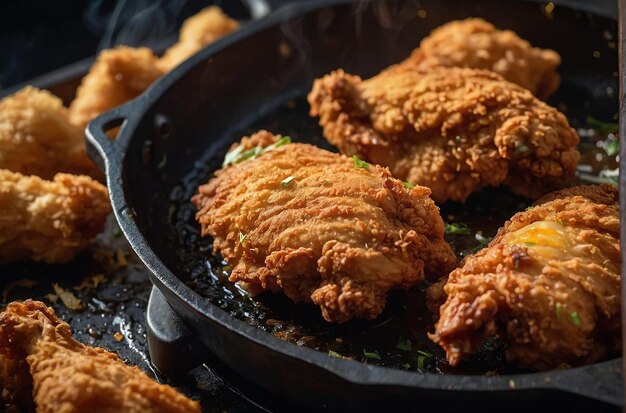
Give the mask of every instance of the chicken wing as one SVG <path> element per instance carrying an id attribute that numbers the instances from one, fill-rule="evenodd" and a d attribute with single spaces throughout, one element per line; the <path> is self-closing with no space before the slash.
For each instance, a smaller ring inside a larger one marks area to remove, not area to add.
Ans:
<path id="1" fill-rule="evenodd" d="M 137 368 L 126 365 L 117 356 L 102 349 L 85 346 L 73 338 L 70 326 L 58 318 L 52 309 L 39 302 L 28 300 L 24 302 L 12 302 L 0 316 L 0 369 L 5 382 L 2 387 L 8 390 L 8 399 L 22 388 L 31 388 L 37 413 L 102 413 L 125 412 L 129 413 L 150 412 L 156 413 L 179 412 L 200 412 L 199 404 L 183 396 L 170 387 L 153 381 Z M 28 364 L 28 374 L 22 370 L 18 373 L 12 364 Z"/>
<path id="2" fill-rule="evenodd" d="M 37 175 L 45 179 L 50 179 L 58 172 L 90 175 L 99 178 L 101 174 L 87 155 L 82 132 L 69 123 L 67 110 L 60 99 L 48 92 L 31 87 L 27 87 L 12 95 L 0 100 L 0 169 L 6 169 L 28 175 Z"/>
<path id="3" fill-rule="evenodd" d="M 323 317 L 330 322 L 344 322 L 354 317 L 375 318 L 384 308 L 387 292 L 393 288 L 408 288 L 424 280 L 424 274 L 433 279 L 447 273 L 455 264 L 456 259 L 449 245 L 443 240 L 444 224 L 427 188 L 417 186 L 411 189 L 392 177 L 387 169 L 326 151 L 307 144 L 277 145 L 285 140 L 262 130 L 232 148 L 226 160 L 239 157 L 242 162 L 217 171 L 216 176 L 200 188 L 193 201 L 199 210 L 196 217 L 202 228 L 202 234 L 214 237 L 214 249 L 222 253 L 233 269 L 229 280 L 242 283 L 252 293 L 268 290 L 284 293 L 294 301 L 311 301 L 321 307 Z"/>
<path id="4" fill-rule="evenodd" d="M 365 80 L 338 70 L 316 81 L 308 97 L 312 116 L 318 116 L 326 138 L 346 155 L 358 155 L 368 161 L 389 167 L 394 177 L 431 188 L 434 201 L 442 202 L 449 200 L 464 201 L 472 192 L 487 186 L 507 185 L 516 193 L 533 198 L 563 185 L 566 180 L 573 177 L 579 156 L 576 146 L 580 139 L 563 114 L 534 97 L 529 91 L 504 80 L 501 76 L 486 70 L 456 68 L 440 68 L 427 72 L 397 68 Z"/>
<path id="5" fill-rule="evenodd" d="M 238 23 L 226 16 L 218 6 L 210 6 L 185 21 L 181 29 L 179 42 L 168 49 L 160 60 L 149 48 L 134 48 L 122 46 L 102 51 L 87 75 L 83 79 L 76 96 L 69 109 L 70 121 L 82 131 L 88 122 L 100 114 L 133 99 L 147 89 L 154 81 L 205 46 L 239 27 Z"/>
<path id="6" fill-rule="evenodd" d="M 69 109 L 69 121 L 82 132 L 90 121 L 100 114 L 124 103 L 136 97 L 149 87 L 152 83 L 164 73 L 157 65 L 158 59 L 149 48 L 132 48 L 124 46 L 120 46 L 115 48 L 102 51 L 77 90 L 76 98 L 71 102 Z"/>
<path id="7" fill-rule="evenodd" d="M 159 66 L 165 71 L 169 71 L 200 50 L 204 47 L 231 32 L 236 30 L 240 27 L 238 22 L 230 18 L 217 6 L 210 6 L 189 18 L 184 22 L 180 31 L 179 42 L 168 48 L 159 62 Z"/>
<path id="8" fill-rule="evenodd" d="M 599 360 L 620 346 L 620 270 L 621 260 L 619 238 L 620 231 L 618 193 L 614 187 L 605 186 L 580 186 L 560 191 L 544 197 L 528 210 L 515 215 L 507 222 L 487 248 L 466 259 L 460 268 L 452 272 L 444 289 L 448 299 L 440 309 L 440 318 L 431 339 L 445 348 L 449 363 L 455 365 L 476 350 L 486 337 L 498 335 L 507 345 L 507 358 L 523 366 L 538 369 L 552 368 L 564 363 L 575 365 Z"/>
<path id="9" fill-rule="evenodd" d="M 498 30 L 491 24 L 478 17 L 450 22 L 436 29 L 427 37 L 423 39 L 420 45 L 400 66 L 408 66 L 426 71 L 438 67 L 461 67 L 492 70 L 511 82 L 515 83 L 529 90 L 540 99 L 545 99 L 557 89 L 561 77 L 555 72 L 561 61 L 559 54 L 552 50 L 546 50 L 533 47 L 511 30 Z"/>
<path id="10" fill-rule="evenodd" d="M 111 210 L 106 189 L 103 185 L 86 176 L 77 176 L 66 174 L 57 174 L 52 181 L 47 181 L 35 176 L 27 176 L 5 170 L 0 170 L 0 264 L 27 259 L 49 263 L 69 262 L 77 253 L 89 246 L 97 234 L 103 230 L 106 218 Z"/>

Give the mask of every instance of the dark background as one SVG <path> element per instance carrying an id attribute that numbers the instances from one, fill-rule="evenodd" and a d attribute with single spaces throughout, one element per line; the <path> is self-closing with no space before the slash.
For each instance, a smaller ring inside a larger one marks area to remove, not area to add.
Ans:
<path id="1" fill-rule="evenodd" d="M 0 90 L 22 83 L 53 70 L 95 55 L 99 50 L 121 44 L 132 46 L 148 46 L 154 48 L 157 53 L 176 40 L 182 21 L 208 5 L 217 4 L 231 17 L 243 21 L 249 19 L 249 13 L 240 0 L 98 0 L 9 0 L 0 3 Z"/>

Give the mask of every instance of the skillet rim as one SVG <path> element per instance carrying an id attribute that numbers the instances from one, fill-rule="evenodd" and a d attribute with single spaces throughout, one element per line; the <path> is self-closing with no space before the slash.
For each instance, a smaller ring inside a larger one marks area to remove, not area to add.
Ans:
<path id="1" fill-rule="evenodd" d="M 86 140 L 90 156 L 104 167 L 111 201 L 116 219 L 134 251 L 148 269 L 150 278 L 166 297 L 173 299 L 190 312 L 217 324 L 240 337 L 270 350 L 325 370 L 343 380 L 361 386 L 392 386 L 454 392 L 495 392 L 515 390 L 554 390 L 575 393 L 613 404 L 621 405 L 624 399 L 594 394 L 595 375 L 591 371 L 606 372 L 610 369 L 621 367 L 622 357 L 565 370 L 493 376 L 475 375 L 447 375 L 412 372 L 331 357 L 324 353 L 281 340 L 232 316 L 202 297 L 173 274 L 152 249 L 134 219 L 134 211 L 127 205 L 124 188 L 123 171 L 125 167 L 123 161 L 136 129 L 146 113 L 170 87 L 203 61 L 256 33 L 323 8 L 353 3 L 353 0 L 318 0 L 313 2 L 295 3 L 284 6 L 267 17 L 252 23 L 204 49 L 161 78 L 140 96 L 109 112 L 102 114 L 86 127 Z M 103 133 L 109 126 L 122 123 L 122 127 L 116 142 L 110 141 Z M 558 3 L 579 10 L 584 8 L 584 3 L 574 0 L 563 0 Z M 589 382 L 580 379 L 588 375 Z M 539 0 L 527 0 L 522 2 L 536 2 Z M 590 11 L 607 18 L 596 11 Z"/>

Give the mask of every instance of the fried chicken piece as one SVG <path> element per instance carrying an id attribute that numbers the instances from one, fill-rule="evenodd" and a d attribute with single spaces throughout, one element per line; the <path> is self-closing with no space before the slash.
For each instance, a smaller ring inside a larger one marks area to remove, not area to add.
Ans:
<path id="1" fill-rule="evenodd" d="M 21 385 L 32 386 L 34 402 L 38 413 L 76 413 L 151 412 L 155 413 L 178 412 L 200 412 L 200 405 L 196 402 L 188 399 L 170 387 L 153 381 L 138 368 L 126 365 L 117 356 L 102 349 L 86 346 L 73 338 L 70 326 L 58 318 L 52 309 L 37 301 L 26 300 L 25 302 L 12 302 L 0 316 L 0 352 L 4 357 L 4 363 L 1 368 L 5 370 L 7 360 L 26 362 L 29 368 L 28 382 Z"/>
<path id="2" fill-rule="evenodd" d="M 209 6 L 193 16 L 187 19 L 183 24 L 180 31 L 179 42 L 168 48 L 159 62 L 159 66 L 165 71 L 171 70 L 207 45 L 232 32 L 239 28 L 239 23 L 228 17 L 218 6 Z"/>
<path id="3" fill-rule="evenodd" d="M 80 251 L 89 246 L 97 234 L 103 230 L 106 218 L 111 209 L 106 188 L 89 177 L 66 174 L 57 174 L 51 182 L 35 176 L 28 176 L 0 169 L 0 264 L 28 259 L 50 263 L 58 263 L 70 261 Z"/>
<path id="4" fill-rule="evenodd" d="M 563 363 L 574 365 L 597 361 L 620 347 L 620 271 L 621 259 L 619 239 L 620 231 L 618 193 L 614 187 L 604 185 L 575 187 L 551 194 L 541 199 L 529 210 L 516 214 L 507 222 L 487 248 L 466 259 L 460 268 L 452 272 L 444 289 L 448 299 L 440 309 L 440 318 L 430 338 L 445 349 L 449 363 L 455 365 L 478 348 L 486 337 L 498 335 L 507 345 L 506 357 L 522 366 L 537 369 L 553 368 Z"/>
<path id="5" fill-rule="evenodd" d="M 559 187 L 569 178 L 573 177 L 579 156 L 576 146 L 580 139 L 563 114 L 534 97 L 529 91 L 504 80 L 501 76 L 486 70 L 456 68 L 440 68 L 427 72 L 396 68 L 365 80 L 338 70 L 315 81 L 308 98 L 312 116 L 318 116 L 326 138 L 346 155 L 358 155 L 368 161 L 389 167 L 394 177 L 431 188 L 434 201 L 443 202 L 447 200 L 464 201 L 471 193 L 487 186 L 508 185 L 513 192 L 532 198 Z"/>
<path id="6" fill-rule="evenodd" d="M 199 209 L 196 218 L 202 227 L 202 235 L 214 237 L 214 250 L 220 252 L 233 268 L 230 278 L 254 293 L 266 290 L 285 293 L 292 301 L 311 301 L 321 307 L 323 317 L 330 322 L 344 322 L 354 317 L 375 318 L 383 309 L 388 291 L 393 288 L 408 288 L 422 281 L 425 274 L 432 279 L 447 273 L 455 264 L 455 257 L 449 245 L 443 240 L 444 224 L 427 188 L 417 186 L 411 190 L 392 177 L 387 169 L 367 164 L 305 144 L 292 143 L 267 151 L 255 159 L 249 159 L 217 171 L 214 178 L 201 187 L 192 200 Z M 260 131 L 232 148 L 230 154 L 251 155 L 276 142 L 280 139 L 266 131 Z"/>
<path id="7" fill-rule="evenodd" d="M 132 48 L 124 46 L 119 46 L 115 48 L 102 51 L 77 90 L 76 98 L 71 103 L 69 109 L 69 121 L 82 132 L 90 121 L 98 115 L 122 104 L 136 97 L 144 91 L 158 78 L 165 73 L 157 64 L 158 59 L 149 48 Z"/>
<path id="8" fill-rule="evenodd" d="M 478 17 L 450 22 L 436 29 L 427 37 L 423 39 L 420 45 L 400 66 L 407 66 L 426 71 L 439 67 L 461 67 L 490 70 L 499 74 L 509 81 L 528 89 L 540 99 L 545 99 L 558 88 L 560 78 L 556 71 L 561 61 L 559 54 L 552 50 L 546 50 L 533 47 L 511 30 L 498 30 L 491 24 Z"/>
<path id="9" fill-rule="evenodd" d="M 58 172 L 90 175 L 96 177 L 101 177 L 101 173 L 87 156 L 82 132 L 69 123 L 67 110 L 63 105 L 61 100 L 47 91 L 41 90 L 28 86 L 14 94 L 0 100 L 0 169 L 6 169 L 28 175 L 37 175 L 45 179 L 50 179 Z"/>

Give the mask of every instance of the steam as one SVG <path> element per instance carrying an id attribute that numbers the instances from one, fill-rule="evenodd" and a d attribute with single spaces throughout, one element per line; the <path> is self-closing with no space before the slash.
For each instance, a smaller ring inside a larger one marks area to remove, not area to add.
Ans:
<path id="1" fill-rule="evenodd" d="M 168 35 L 173 35 L 182 10 L 187 0 L 117 0 L 111 10 L 111 2 L 104 0 L 92 0 L 85 11 L 84 20 L 87 27 L 92 28 L 94 33 L 101 36 L 98 48 L 100 50 L 113 47 L 117 45 L 140 46 L 153 46 L 159 40 Z"/>

